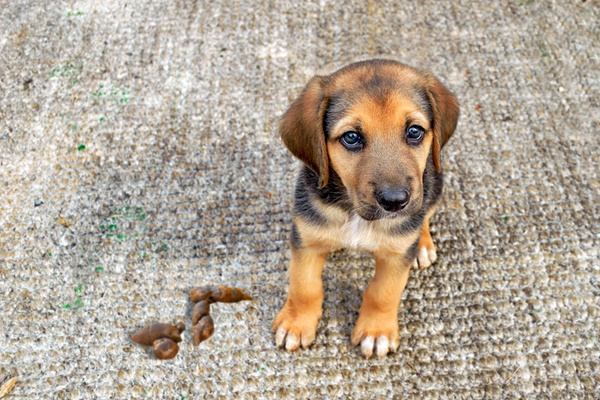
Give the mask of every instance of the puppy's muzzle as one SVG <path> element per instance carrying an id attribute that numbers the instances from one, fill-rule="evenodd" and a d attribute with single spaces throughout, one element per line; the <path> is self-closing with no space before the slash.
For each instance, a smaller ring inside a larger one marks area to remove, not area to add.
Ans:
<path id="1" fill-rule="evenodd" d="M 403 188 L 387 188 L 376 192 L 375 195 L 377 201 L 381 207 L 385 210 L 389 212 L 395 212 L 404 209 L 408 204 L 410 200 L 410 193 L 407 189 Z"/>

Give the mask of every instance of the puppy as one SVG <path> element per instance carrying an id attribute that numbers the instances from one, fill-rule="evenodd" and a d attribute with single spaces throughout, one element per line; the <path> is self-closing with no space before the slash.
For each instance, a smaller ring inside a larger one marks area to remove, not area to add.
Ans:
<path id="1" fill-rule="evenodd" d="M 283 116 L 279 132 L 288 150 L 304 163 L 296 183 L 293 222 L 291 232 L 291 260 L 289 268 L 290 285 L 287 300 L 273 322 L 277 345 L 291 351 L 301 346 L 305 349 L 314 341 L 318 322 L 322 313 L 323 292 L 321 275 L 328 253 L 342 247 L 362 249 L 373 254 L 376 260 L 375 276 L 366 289 L 351 340 L 354 345 L 360 345 L 362 353 L 368 358 L 374 353 L 380 357 L 397 350 L 399 342 L 398 307 L 412 266 L 427 267 L 436 260 L 436 253 L 429 229 L 429 222 L 442 191 L 441 150 L 455 130 L 459 114 L 457 99 L 443 84 L 430 74 L 391 60 L 369 60 L 349 65 L 328 76 L 314 76 Z"/>

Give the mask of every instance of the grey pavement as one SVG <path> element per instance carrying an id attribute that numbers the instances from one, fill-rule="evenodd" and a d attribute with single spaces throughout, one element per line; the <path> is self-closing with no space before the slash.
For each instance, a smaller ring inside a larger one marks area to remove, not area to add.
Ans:
<path id="1" fill-rule="evenodd" d="M 7 399 L 229 398 L 599 399 L 600 395 L 600 4 L 596 1 L 305 1 L 50 1 L 0 0 L 0 384 L 15 375 L 19 382 Z M 293 180 L 300 164 L 287 153 L 277 135 L 277 120 L 313 74 L 369 57 L 391 57 L 435 73 L 457 96 L 463 109 L 457 131 L 442 155 L 447 187 L 431 227 L 440 258 L 430 269 L 413 271 L 400 308 L 401 342 L 398 354 L 366 361 L 349 340 L 364 288 L 373 274 L 374 261 L 366 254 L 341 249 L 330 256 L 324 273 L 325 303 L 316 341 L 310 349 L 290 354 L 275 348 L 269 325 L 286 296 Z M 256 301 L 213 306 L 216 334 L 197 348 L 191 343 L 189 288 L 206 283 L 243 287 Z M 188 325 L 179 354 L 171 361 L 155 361 L 149 349 L 132 343 L 129 337 L 144 324 L 183 321 Z"/>

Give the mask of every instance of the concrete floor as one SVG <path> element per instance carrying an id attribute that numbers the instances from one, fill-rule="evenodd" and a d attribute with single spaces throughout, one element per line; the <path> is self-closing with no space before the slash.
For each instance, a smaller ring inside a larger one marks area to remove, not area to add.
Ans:
<path id="1" fill-rule="evenodd" d="M 20 381 L 7 399 L 230 398 L 598 399 L 600 395 L 600 178 L 600 3 L 527 0 L 490 1 L 356 2 L 140 1 L 0 1 L 0 384 L 15 375 Z M 373 273 L 373 259 L 355 251 L 338 251 L 330 256 L 324 275 L 325 305 L 315 344 L 308 350 L 290 354 L 275 348 L 269 325 L 285 298 L 293 180 L 299 165 L 286 151 L 277 136 L 277 120 L 313 74 L 371 56 L 389 56 L 432 71 L 455 92 L 463 108 L 457 132 L 444 151 L 445 193 L 432 227 L 440 261 L 425 271 L 413 271 L 400 309 L 401 343 L 398 354 L 366 361 L 349 341 L 364 288 Z M 156 361 L 149 350 L 131 342 L 129 336 L 148 322 L 190 322 L 189 287 L 203 284 L 227 284 L 247 289 L 256 301 L 214 307 L 216 331 L 212 338 L 195 349 L 188 331 L 174 361 Z"/>

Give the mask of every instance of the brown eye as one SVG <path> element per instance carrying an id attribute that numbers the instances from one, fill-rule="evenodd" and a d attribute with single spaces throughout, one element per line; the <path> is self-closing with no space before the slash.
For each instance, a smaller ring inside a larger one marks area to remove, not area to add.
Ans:
<path id="1" fill-rule="evenodd" d="M 415 145 L 419 145 L 422 140 L 424 136 L 424 130 L 421 126 L 415 125 L 411 125 L 406 131 L 407 142 L 410 144 Z"/>

